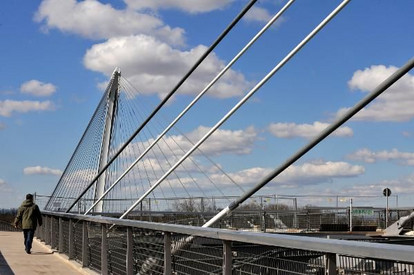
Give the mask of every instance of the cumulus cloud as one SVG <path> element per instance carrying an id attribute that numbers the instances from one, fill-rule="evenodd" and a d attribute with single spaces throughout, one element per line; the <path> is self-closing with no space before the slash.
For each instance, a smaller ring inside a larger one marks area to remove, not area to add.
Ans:
<path id="1" fill-rule="evenodd" d="M 109 77 L 115 67 L 122 68 L 124 76 L 140 91 L 144 94 L 156 94 L 161 98 L 174 87 L 186 72 L 205 51 L 207 47 L 200 45 L 188 50 L 176 49 L 185 45 L 185 34 L 182 28 L 173 28 L 167 25 L 151 11 L 160 8 L 182 8 L 187 12 L 202 12 L 222 8 L 234 0 L 220 1 L 162 1 L 162 5 L 156 1 L 127 1 L 127 9 L 116 9 L 109 4 L 104 4 L 94 0 L 83 1 L 79 2 L 75 0 L 43 0 L 35 16 L 35 21 L 43 23 L 44 30 L 57 29 L 63 32 L 73 33 L 88 38 L 105 40 L 104 42 L 92 46 L 84 56 L 84 64 L 86 68 L 105 74 Z M 224 63 L 213 52 L 180 89 L 180 93 L 191 94 L 198 94 L 203 87 L 224 67 Z M 242 74 L 230 69 L 214 86 L 209 94 L 220 98 L 224 98 L 242 95 L 251 84 L 246 80 Z"/>
<path id="2" fill-rule="evenodd" d="M 268 129 L 271 134 L 279 138 L 292 138 L 299 137 L 309 139 L 313 138 L 327 127 L 329 126 L 329 124 L 316 121 L 312 124 L 307 124 L 285 123 L 273 123 L 268 126 Z M 344 137 L 348 137 L 353 135 L 352 129 L 348 127 L 339 127 L 336 131 L 332 133 L 332 136 Z"/>
<path id="3" fill-rule="evenodd" d="M 214 0 L 204 1 L 182 0 L 165 0 L 161 1 L 145 0 L 124 0 L 128 7 L 136 10 L 149 9 L 155 10 L 162 9 L 178 9 L 186 12 L 193 13 L 198 13 L 209 12 L 215 10 L 224 8 L 235 0 Z"/>
<path id="4" fill-rule="evenodd" d="M 206 50 L 205 46 L 198 46 L 188 51 L 183 51 L 172 48 L 171 46 L 158 40 L 153 37 L 145 35 L 135 35 L 137 36 L 120 37 L 112 38 L 105 42 L 92 46 L 87 52 L 84 58 L 84 63 L 87 68 L 96 71 L 101 72 L 109 76 L 112 72 L 115 66 L 121 67 L 125 77 L 132 83 L 137 90 L 144 94 L 158 94 L 161 98 L 173 88 L 186 72 Z M 181 93 L 192 94 L 198 94 L 215 76 L 225 65 L 214 53 L 209 56 L 197 70 L 180 89 Z M 223 98 L 242 95 L 251 84 L 245 80 L 243 75 L 230 69 L 217 84 L 213 86 L 209 94 L 218 97 Z"/>
<path id="5" fill-rule="evenodd" d="M 110 4 L 104 4 L 94 0 L 83 1 L 79 2 L 75 0 L 43 0 L 37 12 L 34 17 L 35 21 L 44 23 L 43 30 L 58 29 L 64 32 L 73 33 L 87 38 L 96 39 L 107 39 L 112 37 L 127 36 L 141 33 L 153 35 L 159 39 L 175 45 L 184 45 L 184 30 L 180 28 L 172 28 L 166 25 L 158 18 L 152 15 L 138 12 L 129 9 L 123 10 L 114 9 Z"/>
<path id="6" fill-rule="evenodd" d="M 257 132 L 253 127 L 249 127 L 243 130 L 231 130 L 219 129 L 214 132 L 200 147 L 204 154 L 212 156 L 227 154 L 243 155 L 251 152 L 253 145 L 257 138 Z M 161 140 L 155 150 L 162 151 L 162 154 L 172 156 L 182 156 L 211 129 L 210 127 L 200 126 L 198 128 L 184 136 L 180 135 L 173 135 L 167 136 Z M 153 142 L 153 140 L 149 140 L 142 144 L 134 144 L 139 148 L 145 148 L 148 144 Z M 193 153 L 197 156 L 197 151 Z M 188 141 L 188 139 L 192 141 L 192 143 Z"/>
<path id="7" fill-rule="evenodd" d="M 405 165 L 414 166 L 414 153 L 408 152 L 401 152 L 397 149 L 393 149 L 390 151 L 385 150 L 376 152 L 374 152 L 366 148 L 365 148 L 348 155 L 348 159 L 354 160 L 361 161 L 369 163 L 374 163 L 378 161 L 396 161 L 401 164 Z"/>
<path id="8" fill-rule="evenodd" d="M 243 130 L 231 130 L 219 129 L 214 132 L 205 142 L 200 148 L 204 151 L 203 152 L 209 155 L 234 154 L 240 155 L 252 153 L 251 152 L 253 145 L 257 138 L 257 132 L 254 127 L 249 127 Z M 191 140 L 196 141 L 200 140 L 211 128 L 209 127 L 199 126 L 196 130 L 188 134 L 188 136 Z"/>
<path id="9" fill-rule="evenodd" d="M 32 166 L 34 167 L 28 167 L 24 168 L 24 171 L 23 171 L 25 175 L 54 175 L 58 176 L 62 175 L 62 171 L 58 169 L 53 169 L 46 167 L 36 166 Z"/>
<path id="10" fill-rule="evenodd" d="M 326 162 L 319 161 L 315 162 L 311 162 L 300 165 L 293 165 L 288 168 L 272 181 L 273 182 L 286 187 L 293 187 L 305 185 L 312 185 L 329 182 L 336 178 L 340 178 L 355 177 L 363 174 L 365 171 L 364 167 L 343 162 Z M 258 167 L 256 167 L 229 174 L 236 182 L 242 185 L 251 185 L 255 184 L 269 174 L 273 169 Z M 216 180 L 220 178 L 216 178 Z"/>
<path id="11" fill-rule="evenodd" d="M 55 93 L 57 87 L 50 83 L 44 83 L 37 80 L 31 80 L 26 82 L 21 85 L 20 90 L 22 93 L 29 94 L 42 97 L 49 96 Z"/>
<path id="12" fill-rule="evenodd" d="M 414 105 L 414 76 L 410 74 L 407 74 L 395 83 L 386 91 L 373 102 L 355 115 L 354 120 L 367 121 L 397 121 L 399 122 L 411 120 L 414 116 L 414 108 L 411 107 Z M 356 71 L 351 79 L 348 83 L 349 87 L 353 90 L 358 90 L 363 92 L 367 92 L 372 90 L 398 69 L 393 66 L 375 65 L 368 68 Z M 340 116 L 350 108 L 342 108 L 337 112 L 337 116 Z"/>
<path id="13" fill-rule="evenodd" d="M 7 100 L 3 100 L 5 101 L 0 101 L 0 115 L 6 117 L 10 117 L 14 112 L 21 113 L 25 113 L 33 111 L 48 111 L 56 109 L 53 103 L 54 102 L 48 101 L 21 101 Z"/>

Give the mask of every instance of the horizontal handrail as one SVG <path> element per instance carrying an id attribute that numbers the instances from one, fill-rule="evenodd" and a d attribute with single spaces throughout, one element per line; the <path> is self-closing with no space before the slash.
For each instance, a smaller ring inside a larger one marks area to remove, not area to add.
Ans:
<path id="1" fill-rule="evenodd" d="M 414 246 L 411 246 L 377 243 L 352 241 L 300 236 L 285 234 L 275 234 L 255 232 L 237 231 L 225 229 L 205 228 L 183 225 L 158 223 L 142 221 L 128 220 L 98 216 L 89 216 L 67 213 L 43 211 L 43 214 L 62 218 L 73 219 L 103 224 L 107 224 L 145 229 L 178 234 L 182 234 L 215 239 L 230 241 L 282 247 L 294 249 L 301 249 L 356 257 L 382 259 L 413 263 Z"/>

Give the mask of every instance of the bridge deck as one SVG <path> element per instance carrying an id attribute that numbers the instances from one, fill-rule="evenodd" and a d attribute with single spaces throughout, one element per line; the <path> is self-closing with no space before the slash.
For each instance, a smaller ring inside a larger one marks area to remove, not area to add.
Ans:
<path id="1" fill-rule="evenodd" d="M 70 274 L 92 274 L 87 270 L 83 269 L 72 261 L 67 260 L 37 240 L 33 240 L 32 254 L 26 254 L 23 243 L 23 234 L 20 232 L 14 232 L 0 231 L 0 274 L 4 275 L 23 274 L 57 274 L 61 275 Z"/>

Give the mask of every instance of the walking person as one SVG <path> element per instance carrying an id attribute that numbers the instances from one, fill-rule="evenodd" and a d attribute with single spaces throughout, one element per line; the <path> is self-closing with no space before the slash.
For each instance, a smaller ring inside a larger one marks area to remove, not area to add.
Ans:
<path id="1" fill-rule="evenodd" d="M 17 228 L 20 224 L 23 231 L 24 236 L 24 240 L 25 250 L 27 254 L 31 254 L 32 243 L 33 241 L 34 233 L 38 224 L 40 227 L 42 224 L 42 220 L 41 213 L 38 206 L 33 202 L 33 194 L 27 194 L 26 199 L 21 205 L 18 210 L 17 215 L 14 222 L 14 226 Z"/>

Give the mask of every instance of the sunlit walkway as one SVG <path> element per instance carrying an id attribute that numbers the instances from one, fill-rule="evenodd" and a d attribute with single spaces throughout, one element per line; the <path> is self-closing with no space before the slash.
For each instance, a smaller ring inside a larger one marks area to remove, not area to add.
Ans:
<path id="1" fill-rule="evenodd" d="M 23 274 L 57 274 L 61 275 L 68 274 L 91 274 L 84 270 L 74 262 L 66 260 L 60 255 L 41 243 L 36 238 L 33 242 L 32 254 L 26 254 L 23 243 L 23 234 L 20 232 L 14 232 L 0 231 L 0 275 L 9 275 L 14 274 L 18 275 Z"/>

